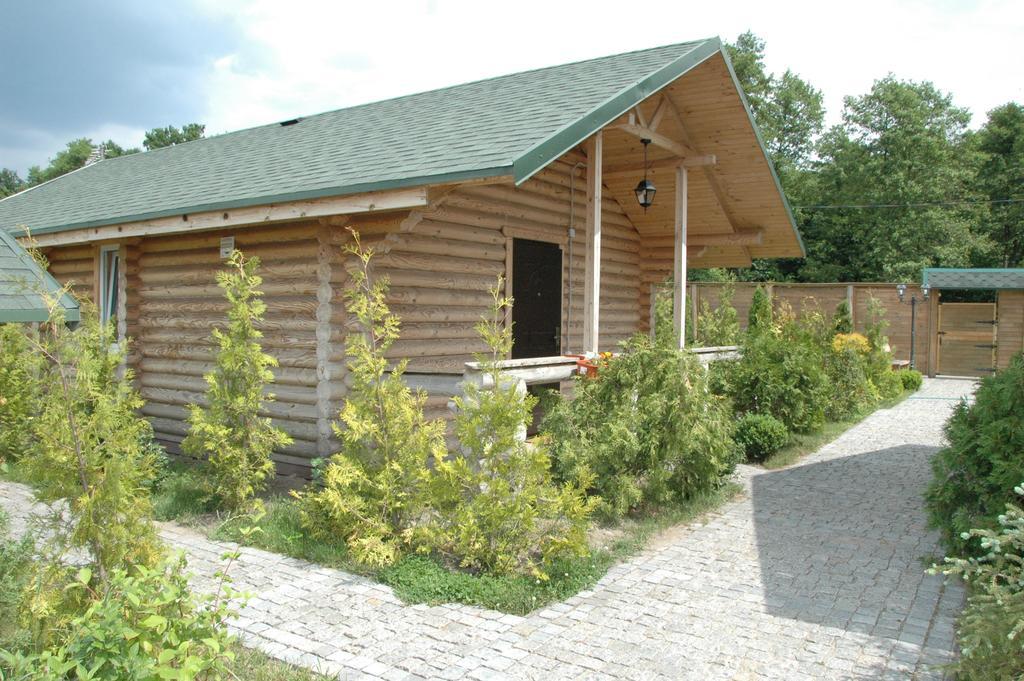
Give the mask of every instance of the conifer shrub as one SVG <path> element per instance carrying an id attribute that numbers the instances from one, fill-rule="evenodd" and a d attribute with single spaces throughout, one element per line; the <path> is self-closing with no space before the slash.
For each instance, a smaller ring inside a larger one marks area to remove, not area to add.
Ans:
<path id="1" fill-rule="evenodd" d="M 836 310 L 833 316 L 833 329 L 836 334 L 850 334 L 854 331 L 853 327 L 852 314 L 848 301 L 844 300 L 837 305 Z"/>
<path id="2" fill-rule="evenodd" d="M 645 336 L 638 335 L 626 343 L 620 356 L 611 359 L 596 378 L 577 378 L 574 400 L 557 404 L 542 423 L 542 431 L 550 441 L 557 474 L 565 481 L 591 474 L 590 492 L 601 497 L 599 511 L 608 518 L 620 517 L 640 507 L 668 506 L 718 486 L 734 468 L 740 454 L 732 438 L 733 425 L 728 402 L 709 391 L 707 374 L 691 353 L 654 346 Z"/>
<path id="3" fill-rule="evenodd" d="M 1011 491 L 1016 483 L 1024 479 L 1024 393 L 1024 354 L 1017 354 L 1006 368 L 983 380 L 975 393 L 973 405 L 965 401 L 956 407 L 945 428 L 948 445 L 935 456 L 932 462 L 934 477 L 925 496 L 931 524 L 940 530 L 947 545 L 955 555 L 979 555 L 983 552 L 976 536 L 964 536 L 972 530 L 995 530 L 998 526 L 997 519 L 1007 504 L 1013 501 Z"/>
<path id="4" fill-rule="evenodd" d="M 763 461 L 787 444 L 789 437 L 785 424 L 769 415 L 749 413 L 741 416 L 736 425 L 735 440 L 744 452 L 748 461 L 757 462 Z"/>
<path id="5" fill-rule="evenodd" d="M 833 421 L 838 421 L 854 417 L 876 404 L 879 398 L 878 390 L 871 381 L 868 374 L 868 363 L 871 350 L 870 344 L 865 336 L 857 333 L 837 333 L 828 345 L 825 355 L 825 368 L 830 389 L 830 393 L 826 406 L 826 418 Z"/>
<path id="6" fill-rule="evenodd" d="M 759 286 L 755 289 L 752 297 L 751 304 L 748 314 L 748 321 L 747 332 L 750 334 L 758 334 L 767 332 L 772 329 L 774 316 L 772 297 L 769 291 L 765 287 Z"/>
<path id="7" fill-rule="evenodd" d="M 781 421 L 790 432 L 807 432 L 823 425 L 830 391 L 825 365 L 826 346 L 821 339 L 819 324 L 794 319 L 791 315 L 783 318 L 777 326 L 765 323 L 763 315 L 752 315 L 752 320 L 759 319 L 743 339 L 740 359 L 715 368 L 717 389 L 731 398 L 737 413 L 767 414 Z"/>
<path id="8" fill-rule="evenodd" d="M 594 480 L 583 467 L 561 484 L 553 482 L 550 457 L 544 444 L 525 442 L 526 426 L 531 420 L 536 400 L 500 369 L 499 364 L 512 350 L 511 300 L 500 295 L 504 285 L 500 277 L 492 293 L 491 315 L 478 323 L 476 329 L 491 352 L 477 357 L 482 373 L 482 382 L 464 384 L 464 395 L 456 396 L 455 433 L 462 451 L 436 463 L 430 492 L 435 519 L 424 533 L 424 542 L 450 561 L 462 567 L 498 575 L 527 574 L 547 580 L 546 568 L 555 560 L 588 555 L 589 518 L 598 500 L 588 499 L 585 489 Z"/>
<path id="9" fill-rule="evenodd" d="M 207 383 L 206 406 L 189 405 L 189 431 L 182 443 L 182 449 L 187 455 L 207 460 L 212 494 L 227 509 L 243 509 L 257 504 L 256 495 L 266 486 L 267 478 L 275 472 L 271 453 L 291 443 L 291 438 L 260 413 L 265 402 L 273 400 L 273 396 L 265 393 L 266 386 L 273 381 L 272 367 L 277 366 L 276 359 L 263 351 L 260 342 L 262 334 L 256 327 L 263 319 L 266 308 L 260 289 L 263 280 L 258 274 L 259 258 L 247 259 L 236 249 L 227 260 L 228 269 L 217 273 L 217 283 L 224 292 L 228 305 L 228 324 L 226 330 L 213 329 L 212 337 L 217 346 L 214 369 L 203 377 Z"/>
<path id="10" fill-rule="evenodd" d="M 38 444 L 21 465 L 39 500 L 50 503 L 66 500 L 67 511 L 75 521 L 67 524 L 57 513 L 55 541 L 64 545 L 60 549 L 84 549 L 90 553 L 100 574 L 131 564 L 152 565 L 160 556 L 160 543 L 150 520 L 152 513 L 148 487 L 156 472 L 158 461 L 149 423 L 136 412 L 143 402 L 132 385 L 133 372 L 123 367 L 126 343 L 114 344 L 114 326 L 99 323 L 95 308 L 83 304 L 81 325 L 73 331 L 66 328 L 59 305 L 52 305 L 55 317 L 40 336 L 36 349 L 47 363 L 39 385 L 44 398 L 39 416 L 34 422 L 34 436 Z"/>
<path id="11" fill-rule="evenodd" d="M 399 336 L 400 320 L 386 306 L 387 278 L 370 279 L 371 249 L 362 247 L 357 234 L 346 250 L 356 261 L 350 271 L 351 283 L 345 293 L 347 311 L 360 329 L 346 339 L 346 350 L 352 383 L 334 429 L 343 448 L 320 467 L 320 484 L 297 494 L 304 526 L 315 538 L 345 540 L 357 562 L 375 566 L 390 565 L 412 544 L 414 527 L 423 523 L 429 510 L 430 465 L 439 465 L 447 451 L 444 422 L 427 420 L 423 415 L 426 393 L 410 390 L 402 379 L 407 360 L 390 369 L 386 353 Z"/>
<path id="12" fill-rule="evenodd" d="M 33 446 L 32 427 L 39 408 L 39 387 L 38 382 L 41 369 L 41 356 L 33 350 L 28 335 L 33 332 L 21 325 L 3 323 L 0 327 L 0 462 L 18 460 Z"/>
<path id="13" fill-rule="evenodd" d="M 875 387 L 881 398 L 890 399 L 898 397 L 903 391 L 903 381 L 892 369 L 892 355 L 888 339 L 885 334 L 888 323 L 885 317 L 886 311 L 878 299 L 871 297 L 868 302 L 867 309 L 867 321 L 865 325 L 865 335 L 868 340 L 870 349 L 866 359 L 866 369 L 869 379 Z"/>
<path id="14" fill-rule="evenodd" d="M 923 383 L 923 376 L 921 372 L 913 369 L 904 369 L 897 372 L 897 375 L 900 377 L 903 388 L 903 390 L 912 392 L 920 389 Z"/>
<path id="15" fill-rule="evenodd" d="M 707 301 L 701 301 L 701 309 L 698 318 L 695 343 L 708 347 L 729 346 L 737 343 L 740 336 L 740 330 L 737 312 L 732 303 L 735 293 L 735 286 L 730 282 L 726 282 L 720 289 L 718 305 L 713 310 Z"/>
<path id="16" fill-rule="evenodd" d="M 933 567 L 929 572 L 961 576 L 969 583 L 970 591 L 966 606 L 958 619 L 957 634 L 960 654 L 954 668 L 958 678 L 974 681 L 1011 681 L 1024 678 L 1024 512 L 1019 505 L 1009 502 L 996 518 L 997 526 L 993 529 L 972 529 L 961 537 L 962 541 L 977 548 L 977 556 L 947 557 L 943 565 Z M 1024 482 L 1012 490 L 1017 498 L 1024 496 Z"/>

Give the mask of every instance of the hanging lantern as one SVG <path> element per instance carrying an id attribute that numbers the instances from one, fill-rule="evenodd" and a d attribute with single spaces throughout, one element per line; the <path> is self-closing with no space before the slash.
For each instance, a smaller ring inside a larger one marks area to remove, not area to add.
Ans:
<path id="1" fill-rule="evenodd" d="M 641 139 L 644 149 L 644 178 L 639 182 L 634 191 L 638 202 L 645 212 L 647 208 L 653 204 L 656 191 L 656 187 L 647 177 L 647 170 L 648 166 L 647 159 L 647 147 L 652 140 L 645 138 Z"/>

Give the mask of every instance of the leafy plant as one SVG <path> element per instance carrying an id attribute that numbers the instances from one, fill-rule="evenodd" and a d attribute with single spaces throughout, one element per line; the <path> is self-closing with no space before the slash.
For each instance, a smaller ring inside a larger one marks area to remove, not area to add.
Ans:
<path id="1" fill-rule="evenodd" d="M 762 461 L 786 445 L 790 436 L 784 423 L 767 414 L 744 414 L 737 423 L 735 436 L 735 440 L 745 453 L 747 460 L 757 462 Z"/>
<path id="2" fill-rule="evenodd" d="M 64 589 L 82 592 L 82 600 L 88 604 L 81 613 L 71 618 L 59 642 L 38 652 L 0 652 L 0 669 L 7 668 L 7 679 L 48 679 L 58 681 L 67 678 L 119 681 L 123 679 L 151 680 L 164 679 L 219 679 L 226 676 L 226 664 L 234 658 L 226 625 L 228 619 L 235 615 L 228 600 L 236 595 L 222 575 L 220 588 L 214 596 L 195 598 L 189 590 L 184 558 L 179 557 L 148 567 L 141 565 L 113 570 L 106 583 L 97 584 L 88 568 L 79 570 Z"/>
<path id="3" fill-rule="evenodd" d="M 832 339 L 825 356 L 825 368 L 830 389 L 830 393 L 826 408 L 826 418 L 835 421 L 844 420 L 855 416 L 877 403 L 880 398 L 878 391 L 868 374 L 868 363 L 872 352 L 870 343 L 866 337 L 857 333 L 837 333 Z"/>
<path id="4" fill-rule="evenodd" d="M 34 351 L 27 335 L 33 332 L 20 325 L 4 324 L 0 326 L 0 462 L 18 460 L 33 446 L 32 425 L 39 408 L 39 376 L 42 369 L 39 354 Z"/>
<path id="5" fill-rule="evenodd" d="M 354 557 L 364 564 L 379 566 L 395 562 L 409 543 L 414 524 L 422 521 L 426 511 L 430 465 L 443 461 L 446 451 L 444 423 L 424 418 L 425 393 L 411 391 L 402 379 L 407 359 L 390 369 L 387 352 L 399 336 L 399 318 L 391 313 L 386 303 L 388 279 L 371 280 L 372 249 L 363 248 L 357 233 L 346 251 L 357 260 L 350 273 L 352 283 L 345 292 L 346 308 L 361 330 L 347 337 L 346 348 L 352 382 L 335 431 L 343 446 L 321 469 L 322 476 L 319 487 L 295 494 L 301 505 L 304 525 L 313 535 L 327 539 L 340 536 L 347 542 Z"/>
<path id="6" fill-rule="evenodd" d="M 709 392 L 707 374 L 691 353 L 654 346 L 647 338 L 638 335 L 625 344 L 621 355 L 610 360 L 596 378 L 576 380 L 574 401 L 558 403 L 541 424 L 552 448 L 556 471 L 563 480 L 572 480 L 588 472 L 592 474 L 591 491 L 601 497 L 600 511 L 607 517 L 619 517 L 641 506 L 656 507 L 670 505 L 717 486 L 735 466 L 739 454 L 732 440 L 731 414 L 727 401 Z"/>
<path id="7" fill-rule="evenodd" d="M 214 494 L 226 508 L 239 509 L 253 505 L 256 494 L 265 487 L 266 479 L 275 472 L 270 453 L 291 443 L 291 438 L 267 418 L 260 415 L 264 402 L 272 400 L 274 396 L 265 394 L 265 386 L 273 380 L 272 367 L 277 366 L 277 360 L 263 351 L 260 344 L 261 333 L 255 326 L 262 321 L 266 306 L 261 299 L 262 278 L 258 276 L 259 258 L 247 259 L 236 249 L 227 261 L 229 269 L 217 273 L 217 281 L 228 302 L 228 325 L 225 332 L 215 328 L 211 334 L 218 347 L 214 370 L 203 376 L 208 386 L 205 408 L 198 405 L 189 405 L 189 433 L 182 443 L 182 449 L 186 454 L 208 460 Z"/>
<path id="8" fill-rule="evenodd" d="M 1003 512 L 996 517 L 997 529 L 974 529 L 964 533 L 961 539 L 979 548 L 979 555 L 962 558 L 947 558 L 942 566 L 933 566 L 930 572 L 961 576 L 968 581 L 971 589 L 967 604 L 958 621 L 958 639 L 960 655 L 955 667 L 959 678 L 974 680 L 1012 681 L 1024 677 L 1024 510 L 1012 503 L 1007 503 Z M 1024 483 L 1013 488 L 1016 497 L 1024 496 Z"/>
<path id="9" fill-rule="evenodd" d="M 464 383 L 464 394 L 453 398 L 458 409 L 454 429 L 462 451 L 436 463 L 431 488 L 431 502 L 437 519 L 425 534 L 426 540 L 435 550 L 463 567 L 495 574 L 527 573 L 546 580 L 546 569 L 555 559 L 587 555 L 588 520 L 597 502 L 584 494 L 591 478 L 584 468 L 560 485 L 553 483 L 550 458 L 543 444 L 525 442 L 526 426 L 531 421 L 536 399 L 501 370 L 499 363 L 512 351 L 512 328 L 508 318 L 512 300 L 502 297 L 503 284 L 500 277 L 492 291 L 491 315 L 475 325 L 491 353 L 478 356 L 482 381 Z"/>
<path id="10" fill-rule="evenodd" d="M 939 452 L 933 460 L 934 478 L 925 495 L 931 524 L 939 529 L 951 550 L 958 555 L 979 555 L 982 549 L 976 538 L 963 536 L 973 529 L 992 530 L 998 526 L 997 519 L 1007 503 L 1013 501 L 1010 491 L 1017 482 L 1024 479 L 1024 384 L 1024 354 L 1018 354 L 1011 361 L 1008 367 L 983 380 L 976 392 L 973 405 L 963 402 L 957 406 L 946 425 L 945 432 L 949 445 Z"/>

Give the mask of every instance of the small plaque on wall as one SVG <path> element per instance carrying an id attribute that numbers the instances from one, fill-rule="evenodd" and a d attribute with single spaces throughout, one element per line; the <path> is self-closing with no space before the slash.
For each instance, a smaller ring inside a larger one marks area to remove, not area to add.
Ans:
<path id="1" fill-rule="evenodd" d="M 225 237 L 220 239 L 220 259 L 228 259 L 235 248 L 235 240 L 233 236 Z"/>

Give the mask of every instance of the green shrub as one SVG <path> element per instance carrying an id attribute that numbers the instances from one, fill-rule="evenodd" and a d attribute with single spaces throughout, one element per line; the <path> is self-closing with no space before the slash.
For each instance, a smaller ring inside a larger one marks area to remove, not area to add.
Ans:
<path id="1" fill-rule="evenodd" d="M 774 313 L 773 308 L 772 297 L 769 291 L 765 287 L 759 286 L 755 290 L 752 297 L 751 304 L 748 314 L 748 325 L 747 329 L 748 333 L 755 334 L 766 332 L 772 329 Z"/>
<path id="2" fill-rule="evenodd" d="M 152 511 L 148 488 L 157 471 L 156 450 L 145 443 L 152 441 L 151 425 L 137 413 L 143 402 L 133 387 L 133 372 L 123 367 L 125 344 L 115 345 L 112 324 L 100 325 L 95 308 L 83 307 L 81 325 L 74 331 L 68 330 L 59 311 L 40 338 L 39 351 L 49 362 L 41 383 L 46 398 L 33 430 L 39 446 L 19 465 L 41 501 L 50 503 L 66 499 L 69 518 L 54 510 L 54 542 L 67 548 L 88 550 L 100 575 L 131 564 L 152 565 L 159 557 L 162 549 L 151 521 Z"/>
<path id="3" fill-rule="evenodd" d="M 227 262 L 230 269 L 216 273 L 216 279 L 228 302 L 228 325 L 226 331 L 214 329 L 211 336 L 218 346 L 214 370 L 204 377 L 208 386 L 206 407 L 189 405 L 189 433 L 181 444 L 185 454 L 208 460 L 212 491 L 220 502 L 229 509 L 239 509 L 253 504 L 255 495 L 265 487 L 266 478 L 275 472 L 270 453 L 291 443 L 291 438 L 282 430 L 272 425 L 270 418 L 259 416 L 265 401 L 272 400 L 272 395 L 265 395 L 265 386 L 274 379 L 270 368 L 278 364 L 275 359 L 262 351 L 260 344 L 261 332 L 254 327 L 263 319 L 266 307 L 261 298 L 258 258 L 247 259 L 236 249 Z"/>
<path id="4" fill-rule="evenodd" d="M 769 415 L 763 414 L 745 414 L 739 420 L 736 427 L 735 440 L 745 453 L 747 460 L 757 462 L 763 461 L 788 443 L 789 434 L 784 423 Z"/>
<path id="5" fill-rule="evenodd" d="M 18 460 L 33 446 L 32 425 L 39 408 L 39 389 L 38 380 L 41 367 L 41 355 L 33 349 L 26 334 L 32 332 L 22 326 L 14 324 L 2 324 L 0 328 L 0 462 Z"/>
<path id="6" fill-rule="evenodd" d="M 639 506 L 668 506 L 718 485 L 735 466 L 739 453 L 732 439 L 733 427 L 728 402 L 709 391 L 707 373 L 690 353 L 655 347 L 647 338 L 638 335 L 625 344 L 621 355 L 610 360 L 595 379 L 577 378 L 574 399 L 558 404 L 543 421 L 542 430 L 550 441 L 557 473 L 565 480 L 573 480 L 587 473 L 593 474 L 592 492 L 600 496 L 602 514 L 618 518 Z"/>
<path id="7" fill-rule="evenodd" d="M 783 423 L 790 432 L 806 432 L 821 426 L 825 419 L 825 409 L 830 392 L 827 375 L 824 369 L 826 351 L 813 328 L 799 321 L 789 319 L 783 321 L 778 329 L 769 329 L 764 332 L 748 333 L 743 340 L 741 358 L 717 368 L 717 385 L 732 399 L 737 413 L 754 413 L 771 415 Z"/>
<path id="8" fill-rule="evenodd" d="M 872 297 L 868 299 L 867 310 L 867 320 L 865 326 L 865 334 L 869 343 L 869 352 L 867 356 L 865 365 L 868 376 L 881 398 L 890 399 L 897 397 L 903 393 L 903 381 L 892 369 L 892 356 L 888 339 L 885 334 L 888 323 L 885 317 L 886 311 L 876 298 Z"/>
<path id="9" fill-rule="evenodd" d="M 211 597 L 196 598 L 189 592 L 184 558 L 161 562 L 153 568 L 142 566 L 114 570 L 106 584 L 96 585 L 88 568 L 81 569 L 64 589 L 80 591 L 88 604 L 82 613 L 71 618 L 58 642 L 40 651 L 0 652 L 0 671 L 5 671 L 3 678 L 14 680 L 61 680 L 71 678 L 119 681 L 126 679 L 217 679 L 226 677 L 226 664 L 234 658 L 225 622 L 234 615 L 226 600 L 235 594 L 229 590 Z"/>
<path id="10" fill-rule="evenodd" d="M 1024 678 L 1024 512 L 1016 505 L 1008 502 L 1004 512 L 997 517 L 998 529 L 972 529 L 964 538 L 977 545 L 981 553 L 980 557 L 946 558 L 944 566 L 934 566 L 929 572 L 963 576 L 968 581 L 970 592 L 966 606 L 958 621 L 958 640 L 960 655 L 955 668 L 958 678 L 981 681 L 1010 681 Z M 1024 495 L 1024 483 L 1013 490 L 1018 497 Z"/>
<path id="11" fill-rule="evenodd" d="M 837 305 L 836 310 L 833 316 L 833 329 L 836 334 L 851 334 L 853 330 L 852 314 L 848 301 L 844 300 Z"/>
<path id="12" fill-rule="evenodd" d="M 359 263 L 350 272 L 352 282 L 345 292 L 346 308 L 361 330 L 347 337 L 346 350 L 352 383 L 340 415 L 342 426 L 333 426 L 343 448 L 321 467 L 320 485 L 297 493 L 305 528 L 315 536 L 326 540 L 339 537 L 346 541 L 355 559 L 367 565 L 382 566 L 395 562 L 409 544 L 414 523 L 422 523 L 428 510 L 429 466 L 443 460 L 446 453 L 444 423 L 425 419 L 423 411 L 426 396 L 422 391 L 412 392 L 402 379 L 407 360 L 390 370 L 386 353 L 399 336 L 399 320 L 386 305 L 387 279 L 371 280 L 372 250 L 363 248 L 356 233 L 354 243 L 346 249 Z"/>
<path id="13" fill-rule="evenodd" d="M 891 369 L 887 370 L 878 374 L 873 378 L 873 382 L 881 398 L 886 399 L 892 399 L 900 396 L 904 390 L 904 383 L 900 373 Z"/>
<path id="14" fill-rule="evenodd" d="M 983 380 L 975 394 L 974 404 L 962 403 L 957 406 L 945 429 L 948 446 L 939 452 L 933 460 L 934 478 L 925 495 L 931 523 L 941 531 L 946 542 L 953 552 L 960 555 L 978 555 L 980 548 L 976 539 L 963 539 L 962 534 L 974 529 L 991 530 L 997 528 L 997 517 L 1012 500 L 1010 489 L 1024 477 L 1024 391 L 1024 354 L 1017 354 L 1006 368 Z"/>
<path id="15" fill-rule="evenodd" d="M 867 363 L 867 356 L 870 351 L 866 341 L 861 345 L 856 339 L 864 339 L 856 334 L 835 336 L 830 346 L 825 350 L 825 372 L 828 378 L 829 392 L 825 414 L 826 418 L 833 421 L 840 421 L 854 417 L 877 403 L 879 396 L 877 389 L 868 376 Z M 851 338 L 854 342 L 843 342 Z"/>
<path id="16" fill-rule="evenodd" d="M 478 356 L 482 381 L 464 383 L 465 394 L 454 397 L 457 410 L 454 429 L 462 451 L 447 459 L 437 461 L 431 487 L 431 503 L 436 518 L 423 533 L 423 542 L 459 566 L 498 575 L 527 574 L 547 580 L 546 569 L 554 560 L 588 555 L 587 531 L 596 500 L 586 498 L 585 487 L 592 481 L 585 470 L 577 471 L 578 475 L 557 486 L 552 479 L 551 460 L 543 443 L 528 444 L 524 438 L 537 401 L 499 369 L 499 364 L 512 350 L 512 329 L 508 319 L 512 301 L 501 296 L 503 288 L 501 277 L 492 292 L 491 316 L 476 325 L 491 354 Z"/>
<path id="17" fill-rule="evenodd" d="M 730 282 L 726 282 L 720 289 L 718 304 L 713 310 L 707 301 L 702 301 L 697 326 L 695 343 L 707 347 L 727 346 L 736 344 L 740 336 L 740 331 L 737 313 L 732 303 L 735 293 L 735 286 Z"/>
<path id="18" fill-rule="evenodd" d="M 901 380 L 903 390 L 912 392 L 920 389 L 923 383 L 923 376 L 921 372 L 913 369 L 904 369 L 897 372 Z"/>
<path id="19" fill-rule="evenodd" d="M 32 558 L 35 552 L 34 542 L 27 534 L 19 539 L 11 538 L 8 533 L 8 520 L 4 512 L 0 509 L 0 649 L 15 649 L 29 644 L 31 640 L 26 631 L 19 626 L 21 604 L 24 592 L 30 578 Z"/>

